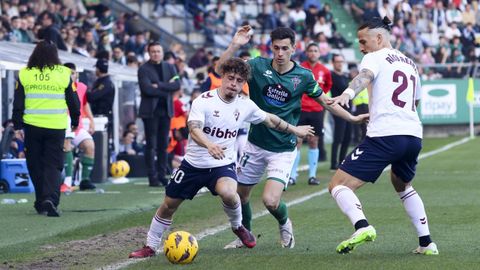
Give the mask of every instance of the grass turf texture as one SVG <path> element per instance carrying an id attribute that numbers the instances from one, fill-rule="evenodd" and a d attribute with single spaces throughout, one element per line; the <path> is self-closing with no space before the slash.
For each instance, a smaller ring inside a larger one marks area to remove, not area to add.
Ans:
<path id="1" fill-rule="evenodd" d="M 235 238 L 229 230 L 201 239 L 199 253 L 194 263 L 186 268 L 193 269 L 246 269 L 251 268 L 272 269 L 276 267 L 288 269 L 350 268 L 365 267 L 369 269 L 474 269 L 478 262 L 475 235 L 480 234 L 480 218 L 477 214 L 480 200 L 475 194 L 475 180 L 480 179 L 478 154 L 480 146 L 477 139 L 420 161 L 414 186 L 422 197 L 426 206 L 433 238 L 439 246 L 440 255 L 435 258 L 409 254 L 418 244 L 417 237 L 397 195 L 389 182 L 388 173 L 383 174 L 375 185 L 369 185 L 359 190 L 358 194 L 370 223 L 376 227 L 378 236 L 374 243 L 366 243 L 348 255 L 338 255 L 335 251 L 336 245 L 353 233 L 353 228 L 328 194 L 317 197 L 288 209 L 293 221 L 297 245 L 293 250 L 280 249 L 277 223 L 269 214 L 253 221 L 253 232 L 259 236 L 257 247 L 251 250 L 222 250 L 224 245 Z M 62 197 L 60 209 L 64 212 L 61 218 L 47 218 L 36 214 L 32 206 L 33 194 L 2 194 L 0 198 L 28 198 L 29 204 L 0 205 L 0 224 L 2 231 L 0 238 L 0 267 L 19 266 L 57 256 L 62 253 L 62 245 L 68 241 L 87 239 L 98 236 L 114 241 L 110 236 L 116 232 L 135 227 L 147 228 L 156 208 L 163 198 L 163 194 L 150 194 L 163 191 L 136 184 L 116 185 L 99 185 L 108 192 L 119 190 L 120 194 L 74 194 Z M 194 234 L 209 228 L 227 223 L 218 198 L 207 195 L 196 198 L 193 202 L 187 201 L 176 214 L 172 230 L 186 230 Z M 131 241 L 125 241 L 102 250 L 94 250 L 83 257 L 81 261 L 67 262 L 62 268 L 82 269 L 99 267 L 125 260 L 129 252 L 141 245 L 144 239 L 144 234 Z M 321 163 L 318 175 L 322 182 L 321 186 L 307 186 L 305 173 L 300 174 L 299 183 L 284 193 L 284 199 L 288 201 L 324 189 L 331 175 L 327 163 Z M 129 269 L 174 269 L 163 256 L 156 257 L 130 266 Z M 425 139 L 423 153 L 436 149 L 459 138 Z M 263 210 L 260 197 L 263 184 L 254 190 L 252 198 L 255 213 Z M 302 163 L 306 162 L 305 154 Z"/>

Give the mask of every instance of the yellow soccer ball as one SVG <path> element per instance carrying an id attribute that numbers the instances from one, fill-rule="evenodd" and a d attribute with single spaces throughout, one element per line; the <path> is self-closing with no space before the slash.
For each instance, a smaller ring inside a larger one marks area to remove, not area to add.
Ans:
<path id="1" fill-rule="evenodd" d="M 121 160 L 115 161 L 117 162 L 112 163 L 110 172 L 111 172 L 112 177 L 115 178 L 125 177 L 129 172 L 130 171 L 130 167 L 127 161 Z"/>
<path id="2" fill-rule="evenodd" d="M 188 232 L 184 231 L 177 231 L 171 233 L 167 238 L 164 243 L 164 253 L 167 258 L 171 263 L 176 264 L 188 264 L 192 262 L 195 258 L 197 254 L 198 250 L 198 244 L 196 239 L 193 235 Z"/>

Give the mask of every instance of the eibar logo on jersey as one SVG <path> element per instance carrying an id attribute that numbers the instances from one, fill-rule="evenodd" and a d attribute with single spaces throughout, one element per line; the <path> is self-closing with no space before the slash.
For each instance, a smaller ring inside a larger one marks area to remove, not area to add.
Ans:
<path id="1" fill-rule="evenodd" d="M 213 116 L 215 117 L 219 117 L 220 115 L 219 116 L 219 111 L 218 110 L 214 110 Z"/>
<path id="2" fill-rule="evenodd" d="M 271 70 L 267 70 L 263 73 L 263 77 L 264 76 L 271 78 L 272 78 L 272 71 Z"/>
<path id="3" fill-rule="evenodd" d="M 357 160 L 359 157 L 364 151 L 359 151 L 361 150 L 357 148 L 351 155 L 351 159 L 353 160 Z"/>
<path id="4" fill-rule="evenodd" d="M 213 96 L 211 91 L 207 91 L 206 93 L 202 95 L 202 98 L 211 98 L 215 96 Z"/>
<path id="5" fill-rule="evenodd" d="M 291 80 L 293 84 L 293 90 L 295 91 L 297 87 L 301 82 L 301 81 L 296 75 L 295 77 L 291 79 Z"/>
<path id="6" fill-rule="evenodd" d="M 235 120 L 238 121 L 240 113 L 237 108 L 234 113 Z"/>
<path id="7" fill-rule="evenodd" d="M 231 131 L 228 129 L 225 130 L 225 131 L 219 128 L 215 127 L 209 128 L 211 127 L 204 127 L 203 129 L 204 133 L 218 138 L 222 138 L 226 139 L 231 138 L 235 138 L 237 135 L 237 130 Z"/>

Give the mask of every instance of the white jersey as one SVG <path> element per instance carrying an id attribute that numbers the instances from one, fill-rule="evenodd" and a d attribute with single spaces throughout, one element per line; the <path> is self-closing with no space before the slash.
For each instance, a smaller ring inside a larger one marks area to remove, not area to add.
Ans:
<path id="1" fill-rule="evenodd" d="M 417 68 L 414 62 L 399 51 L 394 49 L 385 48 L 378 51 L 366 54 L 363 58 L 360 66 L 360 70 L 365 69 L 370 70 L 374 75 L 374 80 L 368 89 L 369 95 L 369 108 L 370 118 L 367 130 L 367 136 L 371 137 L 375 137 L 397 135 L 409 135 L 422 138 L 422 126 L 417 113 L 415 105 L 415 101 L 419 99 L 421 95 L 420 91 L 421 89 L 420 80 Z"/>
<path id="2" fill-rule="evenodd" d="M 208 152 L 207 148 L 200 146 L 190 137 L 188 142 L 185 160 L 193 166 L 199 168 L 212 168 L 227 165 L 236 162 L 235 140 L 238 134 L 238 129 L 242 127 L 244 122 L 249 122 L 254 124 L 258 124 L 266 120 L 266 113 L 262 110 L 252 101 L 248 98 L 239 96 L 233 101 L 228 103 L 219 97 L 218 89 L 209 91 L 204 93 L 193 101 L 188 121 L 199 121 L 203 123 L 203 131 L 209 140 L 214 143 L 224 147 L 225 158 L 218 160 L 213 158 Z"/>

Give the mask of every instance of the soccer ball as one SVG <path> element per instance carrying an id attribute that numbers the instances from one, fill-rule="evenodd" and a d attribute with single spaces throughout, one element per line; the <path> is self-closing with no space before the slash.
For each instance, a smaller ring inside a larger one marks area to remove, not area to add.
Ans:
<path id="1" fill-rule="evenodd" d="M 112 177 L 117 178 L 124 177 L 129 173 L 130 169 L 129 163 L 123 160 L 119 160 L 111 164 L 111 170 L 110 170 Z"/>
<path id="2" fill-rule="evenodd" d="M 196 238 L 191 234 L 185 231 L 178 231 L 170 233 L 164 243 L 164 253 L 167 258 L 171 263 L 176 264 L 187 264 L 192 262 L 195 258 L 197 254 L 198 250 L 198 244 Z"/>

